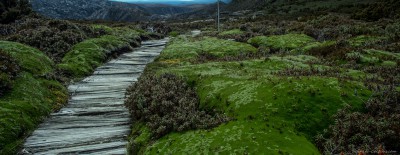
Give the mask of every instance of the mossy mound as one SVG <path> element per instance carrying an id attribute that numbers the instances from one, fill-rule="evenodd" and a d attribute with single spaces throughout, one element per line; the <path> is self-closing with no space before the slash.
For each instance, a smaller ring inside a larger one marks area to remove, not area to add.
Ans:
<path id="1" fill-rule="evenodd" d="M 198 40 L 191 39 L 181 36 L 172 41 L 168 47 L 160 54 L 159 60 L 170 60 L 177 59 L 181 61 L 195 61 L 199 55 L 206 55 L 206 56 L 219 58 L 233 56 L 245 55 L 251 53 L 256 53 L 257 49 L 248 44 L 214 38 L 205 37 Z"/>
<path id="2" fill-rule="evenodd" d="M 54 70 L 53 63 L 46 55 L 36 49 L 18 43 L 2 41 L 0 43 L 0 49 L 8 53 L 18 62 L 21 67 L 21 71 L 20 72 L 15 80 L 12 90 L 0 98 L 0 154 L 14 154 L 19 148 L 23 141 L 22 139 L 30 133 L 42 119 L 46 116 L 53 110 L 60 108 L 68 99 L 67 91 L 64 86 L 58 82 L 44 77 Z"/>
<path id="3" fill-rule="evenodd" d="M 257 47 L 265 47 L 270 48 L 273 50 L 291 50 L 303 47 L 311 43 L 316 42 L 317 41 L 313 38 L 304 34 L 287 34 L 285 35 L 262 36 L 258 36 L 250 39 L 247 42 Z"/>
<path id="4" fill-rule="evenodd" d="M 242 35 L 246 32 L 239 30 L 241 29 L 233 29 L 231 30 L 224 31 L 220 33 L 219 32 L 219 36 L 233 36 L 238 35 Z"/>
<path id="5" fill-rule="evenodd" d="M 89 74 L 93 72 L 95 68 L 108 59 L 110 55 L 114 54 L 116 52 L 122 52 L 119 50 L 130 50 L 131 48 L 130 44 L 131 44 L 133 38 L 138 38 L 137 34 L 136 36 L 131 38 L 118 37 L 113 35 L 107 35 L 99 38 L 89 39 L 78 44 L 73 46 L 72 50 L 67 53 L 60 64 L 57 65 L 60 70 L 73 77 L 78 78 L 82 77 Z"/>
<path id="6" fill-rule="evenodd" d="M 94 25 L 93 27 L 96 29 L 105 30 L 110 35 L 106 35 L 96 38 L 88 39 L 73 46 L 71 50 L 64 56 L 60 64 L 56 66 L 62 71 L 73 78 L 80 78 L 93 72 L 96 67 L 97 67 L 112 56 L 115 56 L 122 53 L 130 50 L 134 47 L 140 46 L 141 36 L 157 35 L 139 31 L 128 27 L 120 27 L 112 28 L 107 26 L 101 25 Z"/>
<path id="7" fill-rule="evenodd" d="M 113 28 L 110 27 L 105 25 L 92 25 L 93 29 L 96 31 L 104 31 L 105 33 L 110 35 L 111 34 L 114 32 Z"/>
<path id="8" fill-rule="evenodd" d="M 378 36 L 374 36 L 360 35 L 362 36 L 358 36 L 351 38 L 348 40 L 351 46 L 356 47 L 360 47 L 373 45 L 377 43 L 382 42 L 386 40 L 387 40 L 387 38 Z"/>
<path id="9" fill-rule="evenodd" d="M 359 52 L 351 52 L 346 54 L 346 58 L 348 59 L 355 60 L 357 63 L 367 65 L 383 66 L 390 67 L 396 67 L 400 61 L 400 55 L 399 53 L 395 53 L 379 50 L 371 49 L 367 49 Z"/>
<path id="10" fill-rule="evenodd" d="M 34 75 L 44 75 L 52 71 L 53 71 L 53 69 L 54 63 L 42 52 L 34 48 L 18 43 L 6 41 L 0 41 L 0 48 L 8 53 L 17 60 L 20 65 L 22 69 L 33 74 Z"/>
<path id="11" fill-rule="evenodd" d="M 176 31 L 173 31 L 168 34 L 168 35 L 172 37 L 176 37 L 180 35 L 180 32 Z"/>
<path id="12" fill-rule="evenodd" d="M 136 41 L 139 37 L 141 35 L 150 34 L 146 32 L 140 32 L 136 30 L 126 27 L 117 27 L 112 30 L 114 30 L 112 34 L 112 35 L 117 36 L 124 40 L 129 42 Z"/>

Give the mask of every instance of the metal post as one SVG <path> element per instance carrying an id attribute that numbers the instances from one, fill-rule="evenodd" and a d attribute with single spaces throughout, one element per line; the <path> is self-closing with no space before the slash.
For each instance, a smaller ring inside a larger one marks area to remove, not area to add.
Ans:
<path id="1" fill-rule="evenodd" d="M 218 12 L 217 15 L 217 19 L 218 23 L 217 24 L 218 28 L 218 32 L 220 32 L 220 0 L 218 0 L 217 3 Z"/>

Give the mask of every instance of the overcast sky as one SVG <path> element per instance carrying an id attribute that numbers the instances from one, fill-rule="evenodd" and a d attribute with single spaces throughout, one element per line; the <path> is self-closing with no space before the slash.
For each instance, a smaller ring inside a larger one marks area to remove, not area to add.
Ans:
<path id="1" fill-rule="evenodd" d="M 217 1 L 218 0 L 112 0 L 115 1 L 127 2 L 138 3 L 162 3 L 171 4 L 188 3 L 213 3 Z M 231 1 L 229 0 L 221 0 L 227 2 L 227 1 Z"/>

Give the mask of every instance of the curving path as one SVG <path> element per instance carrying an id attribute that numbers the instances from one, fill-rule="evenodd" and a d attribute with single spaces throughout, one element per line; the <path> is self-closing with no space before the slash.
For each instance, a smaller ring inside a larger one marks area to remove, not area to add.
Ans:
<path id="1" fill-rule="evenodd" d="M 143 42 L 141 47 L 135 49 L 131 53 L 126 53 L 96 69 L 92 76 L 87 77 L 83 80 L 68 87 L 71 97 L 67 106 L 56 113 L 54 113 L 43 123 L 39 127 L 26 141 L 24 145 L 23 154 L 97 154 L 126 154 L 127 137 L 130 131 L 130 116 L 128 111 L 124 106 L 124 97 L 126 88 L 133 82 L 135 82 L 143 71 L 147 63 L 151 62 L 162 51 L 165 46 L 167 39 L 162 40 L 148 41 Z"/>

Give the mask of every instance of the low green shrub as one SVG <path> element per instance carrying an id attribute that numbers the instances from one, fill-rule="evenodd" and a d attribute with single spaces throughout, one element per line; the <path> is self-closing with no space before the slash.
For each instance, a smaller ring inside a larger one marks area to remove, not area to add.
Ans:
<path id="1" fill-rule="evenodd" d="M 293 52 L 302 54 L 307 53 L 311 50 L 316 49 L 314 48 L 319 48 L 330 47 L 336 44 L 336 41 L 325 41 L 323 42 L 314 42 L 307 45 L 301 48 L 293 50 Z"/>
<path id="2" fill-rule="evenodd" d="M 361 35 L 348 39 L 348 40 L 351 46 L 356 47 L 368 47 L 375 44 L 379 44 L 384 42 L 388 39 L 384 37 L 374 36 Z"/>
<path id="3" fill-rule="evenodd" d="M 241 30 L 239 29 L 238 29 L 231 29 L 233 30 L 224 31 L 218 34 L 221 36 L 228 36 L 241 35 L 245 33 Z"/>
<path id="4" fill-rule="evenodd" d="M 153 75 L 146 75 L 139 78 L 138 82 L 128 88 L 127 91 L 125 104 L 130 111 L 134 120 L 145 123 L 151 130 L 152 138 L 155 139 L 159 138 L 171 132 L 176 131 L 180 132 L 192 129 L 207 129 L 218 125 L 228 120 L 225 116 L 218 114 L 213 111 L 199 109 L 199 99 L 195 90 L 187 84 L 185 80 L 182 78 L 172 74 L 163 74 L 159 76 Z"/>
<path id="5" fill-rule="evenodd" d="M 383 34 L 384 30 L 380 24 L 376 23 L 369 23 L 353 20 L 346 16 L 334 14 L 329 14 L 327 15 L 317 16 L 316 18 L 308 21 L 304 23 L 304 26 L 299 29 L 299 30 L 308 35 L 318 40 L 319 41 L 323 41 L 341 39 L 350 38 L 348 37 L 363 35 L 378 35 Z"/>
<path id="6" fill-rule="evenodd" d="M 391 39 L 393 41 L 400 41 L 400 21 L 397 22 L 389 25 L 388 25 L 385 30 L 386 30 L 386 36 L 388 36 L 390 40 Z"/>
<path id="7" fill-rule="evenodd" d="M 40 50 L 44 51 L 47 55 L 58 62 L 61 61 L 60 60 L 71 47 L 71 46 L 84 40 L 87 37 L 78 31 L 70 31 L 72 30 L 64 31 L 59 31 L 54 29 L 50 29 L 46 27 L 43 27 L 38 29 L 32 30 L 33 29 L 19 31 L 19 34 L 16 34 L 9 37 L 8 40 L 23 43 L 32 46 L 40 48 Z M 46 37 L 46 41 L 42 40 Z"/>
<path id="8" fill-rule="evenodd" d="M 356 19 L 360 19 L 370 21 L 376 21 L 382 18 L 397 18 L 399 17 L 400 9 L 400 2 L 396 0 L 381 0 L 376 3 L 373 3 L 364 8 L 362 11 L 353 13 L 352 17 Z"/>
<path id="9" fill-rule="evenodd" d="M 337 42 L 333 42 L 329 44 L 326 44 L 326 46 L 318 46 L 311 48 L 307 51 L 308 54 L 316 56 L 327 57 L 336 60 L 342 60 L 346 59 L 346 54 L 354 50 L 347 41 L 339 41 Z"/>
<path id="10" fill-rule="evenodd" d="M 360 64 L 371 65 L 380 65 L 390 67 L 390 66 L 394 67 L 398 64 L 395 62 L 400 61 L 400 54 L 396 53 L 389 52 L 385 51 L 371 49 L 367 49 L 358 52 L 354 52 L 346 53 L 346 60 L 354 61 Z"/>
<path id="11" fill-rule="evenodd" d="M 319 134 L 316 138 L 317 145 L 323 154 L 338 154 L 342 152 L 349 153 L 356 153 L 353 151 L 362 150 L 366 152 L 374 152 L 378 150 L 381 145 L 385 150 L 400 151 L 400 127 L 400 116 L 398 115 L 400 112 L 400 93 L 395 90 L 387 90 L 376 94 L 373 98 L 365 102 L 365 112 L 352 112 L 351 107 L 348 107 L 338 111 L 334 118 L 336 120 L 334 124 L 329 127 L 323 134 Z"/>
<path id="12" fill-rule="evenodd" d="M 169 33 L 169 36 L 173 37 L 177 37 L 180 33 L 176 31 L 173 31 Z"/>
<path id="13" fill-rule="evenodd" d="M 105 34 L 105 32 L 98 29 L 96 30 L 86 25 L 80 24 L 76 24 L 68 21 L 62 20 L 48 20 L 37 18 L 26 18 L 14 26 L 15 32 L 7 36 L 6 39 L 10 41 L 18 42 L 32 46 L 37 48 L 44 52 L 52 59 L 57 63 L 61 61 L 65 54 L 70 50 L 72 46 L 88 38 L 96 37 Z"/>
<path id="14" fill-rule="evenodd" d="M 102 31 L 106 34 L 111 35 L 114 31 L 111 27 L 104 25 L 94 25 L 92 26 L 95 32 L 96 31 Z"/>
<path id="15" fill-rule="evenodd" d="M 273 50 L 292 50 L 294 49 L 303 47 L 310 43 L 315 42 L 315 41 L 316 40 L 311 37 L 304 34 L 288 34 L 284 35 L 264 36 L 259 36 L 249 39 L 248 42 L 254 46 L 259 47 L 267 47 L 272 49 Z"/>

